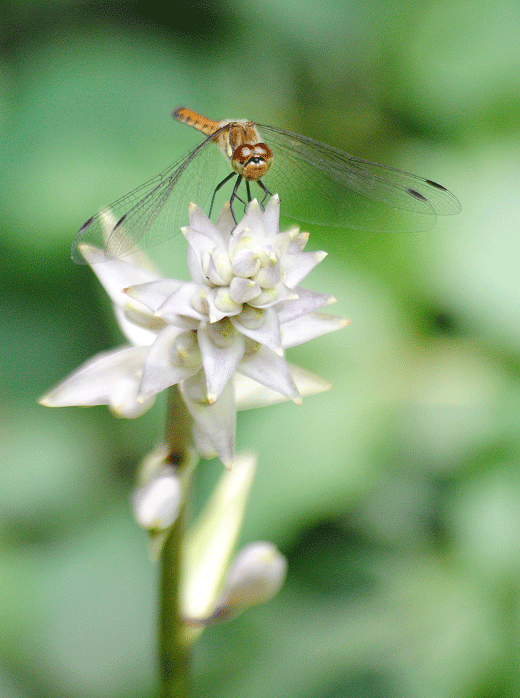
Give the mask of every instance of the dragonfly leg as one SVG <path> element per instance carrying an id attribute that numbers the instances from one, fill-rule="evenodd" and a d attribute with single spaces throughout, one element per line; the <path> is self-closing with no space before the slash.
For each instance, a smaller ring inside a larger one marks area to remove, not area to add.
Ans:
<path id="1" fill-rule="evenodd" d="M 267 198 L 272 196 L 272 194 L 263 183 L 259 178 L 258 180 L 256 180 L 258 185 L 262 190 L 264 193 L 264 195 L 260 203 L 260 205 L 263 209 L 265 202 Z"/>
<path id="2" fill-rule="evenodd" d="M 232 172 L 223 179 L 216 187 L 213 193 L 210 206 L 209 213 L 209 218 L 211 215 L 215 199 L 217 193 L 222 187 L 224 185 L 231 179 L 235 176 L 237 176 L 238 173 Z M 237 186 L 241 179 L 241 176 L 239 176 L 238 181 L 235 185 L 233 192 L 232 198 L 235 193 Z"/>
<path id="3" fill-rule="evenodd" d="M 245 180 L 247 197 L 247 201 L 245 201 L 239 196 L 237 191 L 238 187 L 235 187 L 234 196 L 232 199 L 233 201 L 236 200 L 240 201 L 244 206 L 244 213 L 246 212 L 247 206 L 251 201 L 252 200 L 250 188 L 250 184 L 248 180 Z"/>
<path id="4" fill-rule="evenodd" d="M 238 196 L 237 192 L 243 178 L 242 175 L 238 175 L 237 180 L 235 183 L 232 194 L 229 201 L 231 214 L 236 225 L 237 221 L 234 213 L 233 206 L 235 199 L 237 199 L 243 203 L 242 199 Z M 225 180 L 229 179 L 229 177 Z"/>

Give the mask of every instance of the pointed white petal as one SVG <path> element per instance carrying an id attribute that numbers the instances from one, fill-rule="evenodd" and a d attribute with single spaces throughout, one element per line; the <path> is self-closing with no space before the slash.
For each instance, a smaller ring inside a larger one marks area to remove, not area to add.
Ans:
<path id="1" fill-rule="evenodd" d="M 210 253 L 216 248 L 221 248 L 226 249 L 226 245 L 222 235 L 218 229 L 207 217 L 198 206 L 192 204 L 190 207 L 190 222 L 189 226 L 181 229 L 190 247 L 196 255 L 199 262 L 200 268 L 202 268 L 202 258 L 205 253 Z"/>
<path id="2" fill-rule="evenodd" d="M 189 237 L 193 231 L 193 233 L 199 233 L 212 240 L 213 242 L 213 247 L 216 246 L 221 245 L 223 241 L 220 229 L 211 222 L 211 221 L 198 206 L 194 204 L 190 204 L 189 215 L 189 228 L 186 228 L 185 236 Z"/>
<path id="3" fill-rule="evenodd" d="M 191 332 L 186 333 L 173 326 L 167 326 L 158 336 L 149 349 L 143 369 L 143 373 L 139 391 L 139 399 L 145 399 L 187 378 L 200 370 L 201 365 L 200 356 L 197 344 Z"/>
<path id="4" fill-rule="evenodd" d="M 217 222 L 217 227 L 220 232 L 225 240 L 229 240 L 230 237 L 234 229 L 236 224 L 232 214 L 229 202 L 227 202 L 223 207 L 219 215 Z"/>
<path id="5" fill-rule="evenodd" d="M 269 389 L 244 375 L 236 373 L 233 379 L 235 390 L 237 409 L 242 410 L 257 408 L 284 402 L 288 399 L 278 392 Z M 299 393 L 304 397 L 320 393 L 331 389 L 332 385 L 326 380 L 295 365 L 289 364 L 290 371 Z"/>
<path id="6" fill-rule="evenodd" d="M 285 259 L 284 266 L 286 273 L 285 283 L 292 288 L 298 285 L 327 255 L 327 253 L 318 251 L 316 252 L 304 252 L 293 255 L 287 255 Z"/>
<path id="7" fill-rule="evenodd" d="M 101 213 L 100 220 L 103 230 L 103 235 L 105 246 L 105 250 L 98 250 L 98 256 L 97 260 L 88 260 L 91 265 L 97 261 L 110 261 L 116 258 L 124 258 L 124 261 L 135 266 L 148 270 L 160 276 L 155 266 L 145 253 L 139 249 L 134 240 L 126 234 L 124 222 L 125 217 L 121 218 L 116 217 L 110 210 L 106 210 Z M 80 251 L 87 260 L 86 251 L 89 245 L 80 245 Z"/>
<path id="8" fill-rule="evenodd" d="M 198 284 L 190 282 L 184 283 L 174 292 L 157 308 L 156 314 L 168 322 L 176 322 L 176 316 L 182 315 L 199 320 L 206 320 L 206 314 L 203 312 L 206 304 L 205 302 L 206 288 Z"/>
<path id="9" fill-rule="evenodd" d="M 151 311 L 144 306 L 130 299 L 124 308 L 124 317 L 130 322 L 137 326 L 156 334 L 166 327 L 165 321 L 150 312 Z"/>
<path id="10" fill-rule="evenodd" d="M 81 251 L 86 260 L 88 261 L 99 280 L 114 303 L 124 306 L 128 299 L 125 296 L 123 289 L 135 285 L 157 280 L 161 278 L 158 273 L 120 259 L 107 259 L 103 255 L 104 262 L 100 264 L 95 263 L 100 260 L 99 255 L 103 253 L 96 249 L 87 245 L 81 245 Z"/>
<path id="11" fill-rule="evenodd" d="M 148 347 L 129 347 L 99 354 L 88 361 L 40 400 L 41 404 L 52 407 L 75 406 L 109 405 L 113 412 L 120 416 L 131 418 L 138 416 L 151 406 L 151 401 L 144 403 L 137 403 L 137 392 L 142 366 Z"/>
<path id="12" fill-rule="evenodd" d="M 265 236 L 264 227 L 263 213 L 257 199 L 253 199 L 248 206 L 246 213 L 242 220 L 237 225 L 233 234 L 234 237 L 240 237 L 245 231 L 250 230 L 254 231 L 255 236 L 263 238 Z"/>
<path id="13" fill-rule="evenodd" d="M 137 285 L 130 286 L 124 290 L 129 297 L 144 305 L 153 313 L 174 293 L 180 289 L 184 284 L 184 282 L 171 279 L 159 279 L 159 280 Z"/>
<path id="14" fill-rule="evenodd" d="M 229 319 L 240 333 L 251 339 L 267 347 L 281 356 L 283 352 L 281 341 L 280 327 L 277 314 L 274 308 L 260 309 L 255 309 L 250 306 L 239 315 Z"/>
<path id="15" fill-rule="evenodd" d="M 247 278 L 242 278 L 237 276 L 232 279 L 229 289 L 230 296 L 235 302 L 241 304 L 246 303 L 257 297 L 262 291 L 260 286 L 251 279 Z"/>
<path id="16" fill-rule="evenodd" d="M 122 332 L 133 346 L 146 346 L 152 344 L 157 335 L 157 332 L 151 329 L 147 328 L 128 319 L 126 316 L 125 308 L 114 305 L 113 307 L 116 319 Z"/>
<path id="17" fill-rule="evenodd" d="M 245 346 L 245 338 L 233 326 L 226 322 L 225 326 L 227 331 L 225 338 L 219 338 L 218 333 L 219 322 L 217 328 L 212 325 L 202 325 L 199 329 L 197 335 L 207 382 L 207 395 L 210 403 L 215 402 L 237 368 L 244 354 Z"/>
<path id="18" fill-rule="evenodd" d="M 284 324 L 282 330 L 282 344 L 285 349 L 302 344 L 315 338 L 336 330 L 342 329 L 348 325 L 350 321 L 340 317 L 321 313 L 310 313 Z"/>
<path id="19" fill-rule="evenodd" d="M 294 291 L 297 298 L 288 300 L 281 303 L 277 308 L 278 315 L 281 323 L 282 324 L 308 313 L 313 312 L 336 302 L 336 299 L 332 296 L 305 289 L 301 287 L 295 287 Z"/>
<path id="20" fill-rule="evenodd" d="M 280 201 L 279 196 L 275 193 L 269 200 L 264 210 L 263 223 L 266 231 L 273 235 L 278 233 L 280 209 Z"/>
<path id="21" fill-rule="evenodd" d="M 199 430 L 204 434 L 205 438 L 212 446 L 214 451 L 226 467 L 232 467 L 234 459 L 236 415 L 236 409 L 233 385 L 230 381 L 222 391 L 217 401 L 212 404 L 208 404 L 206 382 L 204 372 L 200 371 L 199 373 L 181 382 L 180 387 L 183 398 Z"/>
<path id="22" fill-rule="evenodd" d="M 293 380 L 289 367 L 285 359 L 275 354 L 265 347 L 257 344 L 257 350 L 244 357 L 238 369 L 240 373 L 262 385 L 281 394 L 285 397 L 292 400 L 298 404 L 301 404 L 301 398 L 297 388 Z"/>
<path id="23" fill-rule="evenodd" d="M 308 232 L 299 232 L 299 228 L 295 227 L 287 231 L 292 234 L 291 236 L 291 241 L 288 252 L 291 254 L 295 254 L 301 252 L 305 247 L 309 239 L 310 235 Z"/>

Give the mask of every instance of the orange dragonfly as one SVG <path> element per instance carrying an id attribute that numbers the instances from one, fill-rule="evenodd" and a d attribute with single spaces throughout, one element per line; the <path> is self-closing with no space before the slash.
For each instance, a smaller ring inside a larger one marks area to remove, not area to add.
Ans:
<path id="1" fill-rule="evenodd" d="M 156 245 L 174 236 L 187 221 L 189 203 L 195 202 L 211 216 L 218 194 L 230 183 L 231 194 L 226 194 L 235 222 L 237 205 L 247 206 L 256 193 L 262 206 L 273 193 L 281 196 L 281 214 L 297 221 L 377 232 L 397 231 L 408 232 L 431 229 L 438 215 L 452 215 L 461 211 L 460 202 L 445 187 L 433 181 L 356 157 L 307 137 L 283 129 L 242 120 L 212 121 L 187 108 L 179 108 L 173 112 L 174 118 L 202 132 L 206 137 L 198 146 L 154 178 L 127 194 L 83 224 L 72 243 L 72 258 L 79 263 L 85 263 L 78 246 L 88 244 L 105 250 L 108 257 L 117 257 Z M 224 156 L 219 158 L 215 144 Z"/>

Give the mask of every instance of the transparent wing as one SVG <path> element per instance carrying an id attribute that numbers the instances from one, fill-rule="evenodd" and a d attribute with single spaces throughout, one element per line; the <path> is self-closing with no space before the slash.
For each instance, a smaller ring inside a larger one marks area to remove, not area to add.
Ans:
<path id="1" fill-rule="evenodd" d="M 74 261 L 81 264 L 86 263 L 80 251 L 81 244 L 88 244 L 104 250 L 109 257 L 121 257 L 156 245 L 175 236 L 183 225 L 187 225 L 189 204 L 193 202 L 206 209 L 209 205 L 215 186 L 232 170 L 213 143 L 215 133 L 207 138 L 191 152 L 178 160 L 157 176 L 124 196 L 90 219 L 80 228 L 73 242 L 71 254 Z"/>
<path id="2" fill-rule="evenodd" d="M 437 215 L 450 215 L 460 212 L 460 204 L 454 195 L 437 183 L 414 175 L 358 158 L 306 137 L 277 128 L 258 124 L 262 136 L 274 153 L 273 166 L 261 180 L 271 194 L 280 194 L 283 215 L 307 222 L 381 232 L 398 230 L 404 232 L 430 229 L 435 223 Z"/>
<path id="3" fill-rule="evenodd" d="M 270 126 L 259 125 L 265 141 L 273 151 L 273 165 L 261 181 L 271 194 L 280 194 L 283 215 L 300 221 L 374 231 L 409 231 L 430 229 L 435 223 L 436 216 L 454 214 L 460 211 L 459 201 L 442 186 L 423 178 L 352 156 L 339 150 L 303 136 Z M 85 263 L 79 247 L 85 243 L 104 250 L 108 257 L 121 257 L 156 245 L 173 237 L 188 220 L 188 207 L 193 200 L 209 214 L 209 205 L 216 187 L 232 170 L 212 142 L 224 127 L 206 139 L 187 155 L 181 158 L 156 177 L 132 191 L 87 221 L 78 232 L 72 246 L 72 258 L 79 263 Z M 213 210 L 217 214 L 220 206 L 231 193 L 233 183 L 220 190 Z"/>

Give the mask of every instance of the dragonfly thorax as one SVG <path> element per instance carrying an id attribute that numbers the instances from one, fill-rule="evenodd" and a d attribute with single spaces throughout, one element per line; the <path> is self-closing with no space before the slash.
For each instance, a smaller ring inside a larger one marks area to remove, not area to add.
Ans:
<path id="1" fill-rule="evenodd" d="M 233 170 L 249 181 L 256 181 L 266 174 L 273 162 L 273 155 L 271 150 L 265 143 L 258 143 L 254 145 L 244 144 L 239 146 L 234 150 L 231 162 Z"/>

